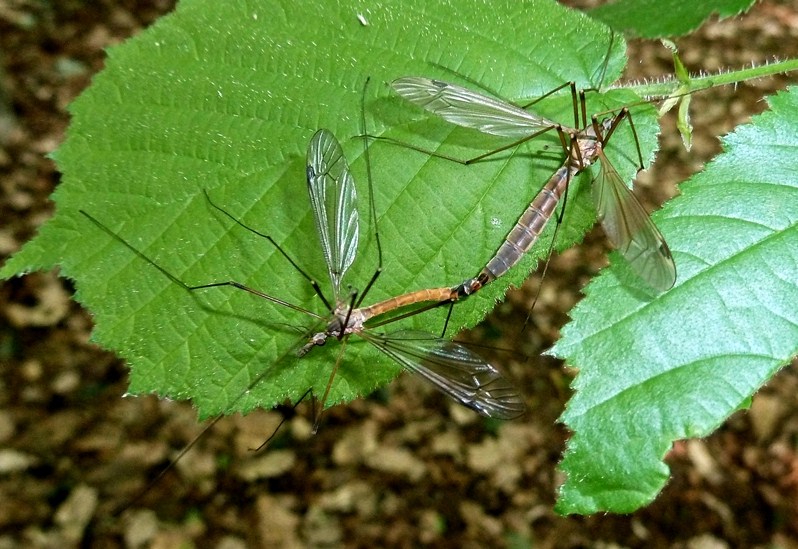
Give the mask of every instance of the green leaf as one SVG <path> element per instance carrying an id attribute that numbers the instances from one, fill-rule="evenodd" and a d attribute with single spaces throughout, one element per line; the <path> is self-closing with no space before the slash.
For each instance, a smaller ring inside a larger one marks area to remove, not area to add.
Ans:
<path id="1" fill-rule="evenodd" d="M 499 142 L 437 121 L 390 94 L 387 83 L 406 74 L 472 79 L 506 98 L 525 101 L 572 79 L 581 87 L 594 87 L 618 77 L 623 65 L 623 44 L 595 21 L 550 1 L 457 2 L 382 1 L 361 12 L 357 3 L 184 0 L 174 12 L 134 39 L 109 50 L 106 68 L 70 109 L 74 118 L 66 140 L 55 156 L 64 178 L 54 197 L 57 214 L 0 272 L 4 276 L 60 266 L 63 275 L 76 281 L 77 299 L 95 314 L 94 341 L 124 357 L 131 366 L 130 392 L 193 400 L 201 416 L 269 406 L 304 393 L 309 386 L 322 395 L 341 345 L 331 343 L 298 360 L 294 353 L 315 319 L 226 287 L 188 293 L 78 213 L 85 210 L 190 286 L 232 279 L 323 315 L 327 313 L 309 285 L 269 243 L 242 229 L 208 205 L 202 190 L 239 220 L 271 236 L 326 289 L 328 282 L 307 199 L 304 161 L 308 140 L 319 127 L 327 127 L 341 139 L 361 193 L 361 252 L 344 283 L 362 290 L 377 266 L 367 209 L 359 125 L 362 84 L 371 76 L 366 105 L 370 134 L 384 135 L 469 158 Z M 557 138 L 551 135 L 495 160 L 469 168 L 378 142 L 371 146 L 375 195 L 386 268 L 365 303 L 423 288 L 454 285 L 475 274 L 490 258 L 537 190 L 563 160 Z M 327 404 L 350 400 L 392 379 L 400 368 L 361 339 L 351 339 Z M 532 255 L 506 277 L 456 307 L 451 331 L 477 323 L 511 284 L 520 284 L 535 263 Z M 594 221 L 589 195 L 575 185 L 559 247 L 571 245 Z M 609 150 L 622 175 L 632 177 L 636 156 L 626 129 Z M 396 328 L 440 333 L 446 310 L 436 310 L 396 324 Z M 535 108 L 557 121 L 572 124 L 570 96 L 564 92 Z M 635 119 L 647 158 L 653 153 L 655 124 L 641 112 Z M 590 94 L 591 112 L 632 101 L 628 92 L 606 97 Z"/>
<path id="2" fill-rule="evenodd" d="M 655 38 L 685 35 L 699 27 L 703 21 L 716 13 L 720 19 L 738 15 L 752 6 L 755 0 L 704 0 L 700 2 L 686 2 L 682 0 L 620 0 L 597 7 L 589 11 L 591 16 L 603 22 L 615 30 L 631 36 L 643 38 Z"/>
<path id="3" fill-rule="evenodd" d="M 690 92 L 691 77 L 679 56 L 676 44 L 669 40 L 663 39 L 662 44 L 671 51 L 674 65 L 674 74 L 679 85 L 669 97 L 663 101 L 658 110 L 660 116 L 671 110 L 677 103 L 679 106 L 677 113 L 677 128 L 682 138 L 683 145 L 688 152 L 691 148 L 692 144 L 692 125 L 690 119 L 690 113 L 689 109 L 692 96 Z"/>
<path id="4" fill-rule="evenodd" d="M 651 301 L 622 280 L 629 276 L 620 262 L 588 285 L 587 296 L 571 313 L 573 319 L 552 351 L 580 370 L 573 386 L 576 392 L 561 418 L 573 432 L 561 467 L 568 476 L 557 509 L 561 513 L 629 512 L 652 500 L 668 479 L 668 469 L 661 460 L 675 440 L 708 435 L 738 408 L 747 407 L 752 394 L 798 352 L 798 178 L 793 161 L 798 153 L 798 89 L 792 88 L 769 99 L 771 109 L 724 139 L 724 152 L 703 171 L 681 186 L 682 194 L 653 216 L 669 244 L 680 272 L 675 288 Z"/>

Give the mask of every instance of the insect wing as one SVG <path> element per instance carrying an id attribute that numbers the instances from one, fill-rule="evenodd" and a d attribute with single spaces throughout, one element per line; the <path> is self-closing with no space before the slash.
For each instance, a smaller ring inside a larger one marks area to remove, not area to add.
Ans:
<path id="1" fill-rule="evenodd" d="M 340 294 L 341 281 L 354 260 L 357 251 L 359 228 L 355 185 L 341 147 L 334 135 L 327 130 L 321 129 L 313 137 L 309 145 L 307 157 L 307 171 L 308 189 L 316 226 L 333 289 L 336 303 Z"/>
<path id="2" fill-rule="evenodd" d="M 401 331 L 388 335 L 377 335 L 362 331 L 361 335 L 408 370 L 419 375 L 449 397 L 485 416 L 500 419 L 515 419 L 527 411 L 522 397 L 516 388 L 493 366 L 463 346 L 447 340 L 433 337 L 426 333 L 413 331 Z"/>
<path id="3" fill-rule="evenodd" d="M 441 117 L 447 121 L 461 126 L 478 130 L 484 133 L 519 139 L 526 137 L 536 132 L 554 127 L 555 123 L 508 103 L 497 100 L 451 83 L 420 77 L 404 77 L 393 81 L 392 86 L 397 93 L 405 99 Z"/>
<path id="4" fill-rule="evenodd" d="M 610 241 L 622 254 L 636 273 L 657 291 L 665 291 L 674 285 L 676 277 L 676 267 L 670 251 L 662 235 L 632 192 L 623 182 L 621 178 L 604 154 L 600 151 L 601 172 L 592 189 L 598 217 Z"/>

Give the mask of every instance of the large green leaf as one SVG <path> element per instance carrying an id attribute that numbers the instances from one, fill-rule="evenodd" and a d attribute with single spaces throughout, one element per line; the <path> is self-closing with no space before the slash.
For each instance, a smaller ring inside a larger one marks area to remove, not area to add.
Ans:
<path id="1" fill-rule="evenodd" d="M 207 205 L 203 190 L 238 219 L 274 237 L 325 288 L 327 280 L 305 190 L 304 149 L 318 127 L 330 128 L 344 144 L 365 204 L 365 181 L 358 124 L 364 80 L 373 78 L 366 104 L 371 132 L 468 157 L 503 142 L 436 121 L 391 95 L 386 84 L 399 76 L 417 75 L 474 79 L 507 99 L 527 100 L 572 79 L 581 87 L 595 87 L 618 76 L 624 62 L 621 42 L 591 19 L 548 1 L 437 2 L 385 0 L 360 13 L 356 3 L 186 0 L 171 14 L 134 39 L 109 50 L 106 68 L 71 108 L 73 122 L 56 159 L 65 177 L 54 197 L 58 210 L 33 241 L 3 267 L 2 277 L 56 266 L 78 286 L 76 298 L 96 316 L 95 342 L 122 355 L 131 366 L 130 391 L 193 400 L 202 416 L 274 405 L 285 397 L 298 398 L 310 385 L 321 395 L 340 346 L 331 343 L 300 360 L 293 353 L 310 321 L 300 313 L 225 287 L 188 293 L 77 213 L 82 208 L 189 285 L 232 279 L 322 314 L 326 313 L 308 284 L 267 242 L 242 229 Z M 382 143 L 372 144 L 375 196 L 386 267 L 367 302 L 418 289 L 455 284 L 479 272 L 538 189 L 563 159 L 553 134 L 495 160 L 468 168 Z M 352 339 L 328 403 L 350 400 L 393 378 L 399 367 L 360 340 Z M 455 308 L 453 331 L 479 321 L 511 284 L 520 284 L 534 263 L 531 256 L 508 276 Z M 561 247 L 571 244 L 594 222 L 589 195 L 574 187 Z M 377 262 L 365 210 L 362 206 L 361 252 L 345 283 L 363 289 Z M 635 156 L 628 133 L 619 133 L 610 154 L 628 179 L 634 172 Z M 545 115 L 571 125 L 571 100 L 566 92 L 539 106 Z M 439 310 L 405 321 L 402 326 L 439 333 L 445 311 Z M 653 123 L 639 113 L 636 122 L 648 157 L 652 152 Z M 591 112 L 631 100 L 621 92 L 613 97 L 591 96 Z M 261 374 L 263 379 L 239 398 Z"/>
<path id="2" fill-rule="evenodd" d="M 592 9 L 589 14 L 612 28 L 628 35 L 646 38 L 655 38 L 679 36 L 687 34 L 699 27 L 706 19 L 715 14 L 722 18 L 738 15 L 752 6 L 755 0 L 703 0 L 699 2 L 686 2 L 682 0 L 618 0 Z"/>
<path id="3" fill-rule="evenodd" d="M 621 265 L 597 278 L 586 290 L 587 297 L 572 311 L 572 320 L 552 351 L 580 370 L 573 386 L 576 392 L 562 418 L 574 433 L 561 466 L 567 475 L 557 510 L 566 513 L 591 513 L 602 510 L 629 512 L 652 500 L 668 479 L 668 469 L 661 460 L 675 439 L 706 436 L 738 408 L 747 406 L 753 393 L 798 352 L 798 194 L 798 174 L 794 168 L 798 149 L 798 90 L 793 88 L 770 99 L 771 109 L 724 139 L 724 152 L 703 171 L 681 186 L 681 194 L 653 217 L 669 242 L 680 272 L 675 288 L 652 301 L 635 291 Z"/>

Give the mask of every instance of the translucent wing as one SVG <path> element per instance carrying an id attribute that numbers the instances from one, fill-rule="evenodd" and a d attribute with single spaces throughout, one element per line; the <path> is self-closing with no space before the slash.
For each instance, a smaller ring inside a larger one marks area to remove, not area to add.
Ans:
<path id="1" fill-rule="evenodd" d="M 335 301 L 338 302 L 342 278 L 354 260 L 357 251 L 359 228 L 355 185 L 341 147 L 338 141 L 330 131 L 321 129 L 312 137 L 307 154 L 307 171 L 308 189 L 315 222 L 332 285 Z"/>
<path id="2" fill-rule="evenodd" d="M 622 254 L 637 274 L 656 290 L 665 291 L 674 285 L 676 277 L 676 267 L 670 251 L 663 237 L 633 193 L 624 184 L 622 180 L 603 152 L 599 151 L 599 159 L 601 163 L 601 172 L 598 179 L 593 186 L 593 195 L 599 219 L 609 240 Z"/>
<path id="3" fill-rule="evenodd" d="M 493 366 L 463 346 L 450 341 L 433 337 L 426 333 L 414 331 L 402 331 L 387 335 L 377 335 L 364 331 L 359 334 L 410 371 L 419 375 L 449 397 L 485 416 L 500 419 L 515 419 L 526 411 L 523 399 L 517 389 Z"/>
<path id="4" fill-rule="evenodd" d="M 519 139 L 529 136 L 534 133 L 554 127 L 555 123 L 508 103 L 496 100 L 468 89 L 446 82 L 419 77 L 406 77 L 395 80 L 392 85 L 395 91 L 405 99 L 433 113 L 454 124 L 478 130 L 485 133 Z"/>

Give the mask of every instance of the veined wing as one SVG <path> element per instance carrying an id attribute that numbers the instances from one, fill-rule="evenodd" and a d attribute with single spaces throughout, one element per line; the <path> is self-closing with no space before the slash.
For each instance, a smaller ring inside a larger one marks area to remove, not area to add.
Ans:
<path id="1" fill-rule="evenodd" d="M 501 136 L 520 139 L 535 133 L 555 127 L 555 123 L 511 104 L 494 99 L 462 87 L 446 82 L 420 77 L 404 77 L 393 81 L 392 86 L 397 93 L 407 100 L 443 118 L 449 122 L 486 133 Z"/>
<path id="2" fill-rule="evenodd" d="M 593 186 L 593 195 L 599 219 L 609 240 L 622 254 L 637 274 L 656 290 L 665 291 L 674 285 L 676 277 L 676 267 L 670 251 L 662 235 L 631 190 L 624 184 L 621 178 L 602 151 L 598 151 L 602 171 Z"/>
<path id="3" fill-rule="evenodd" d="M 500 419 L 515 419 L 527 411 L 522 397 L 516 388 L 493 366 L 463 346 L 447 340 L 433 337 L 426 333 L 408 330 L 386 335 L 377 335 L 366 331 L 359 333 L 365 338 L 408 370 L 419 375 L 449 397 L 485 416 Z"/>
<path id="4" fill-rule="evenodd" d="M 354 260 L 357 251 L 359 228 L 355 185 L 341 147 L 338 141 L 330 131 L 321 128 L 312 138 L 308 148 L 307 159 L 307 169 L 308 189 L 316 226 L 333 289 L 334 296 L 336 303 L 340 294 L 341 281 Z"/>

